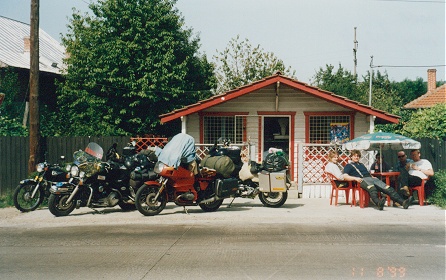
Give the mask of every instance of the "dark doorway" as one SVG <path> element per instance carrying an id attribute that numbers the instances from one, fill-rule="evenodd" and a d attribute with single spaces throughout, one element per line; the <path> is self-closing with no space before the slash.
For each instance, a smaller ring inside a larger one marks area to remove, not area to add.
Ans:
<path id="1" fill-rule="evenodd" d="M 290 121 L 289 117 L 270 117 L 265 116 L 263 119 L 263 137 L 264 141 L 263 146 L 264 153 L 263 157 L 265 157 L 268 152 L 269 148 L 276 148 L 281 149 L 289 156 L 290 126 Z"/>

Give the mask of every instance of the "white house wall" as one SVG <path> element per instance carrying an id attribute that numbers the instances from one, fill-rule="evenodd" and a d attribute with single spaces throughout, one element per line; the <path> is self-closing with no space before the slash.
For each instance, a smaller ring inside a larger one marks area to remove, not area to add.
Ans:
<path id="1" fill-rule="evenodd" d="M 326 101 L 303 92 L 286 87 L 280 87 L 279 94 L 278 112 L 296 112 L 294 123 L 294 144 L 300 142 L 305 143 L 305 117 L 304 112 L 341 112 L 339 111 L 352 112 L 350 110 L 338 105 Z M 246 134 L 257 147 L 259 141 L 258 137 L 259 133 L 258 116 L 258 112 L 272 112 L 276 111 L 276 95 L 274 87 L 260 89 L 260 90 L 244 95 L 240 97 L 204 110 L 204 112 L 238 112 L 249 113 L 247 120 Z M 354 131 L 355 137 L 361 135 L 368 133 L 369 125 L 367 116 L 361 113 L 355 113 Z M 200 138 L 200 129 L 198 113 L 187 116 L 187 133 L 194 137 L 198 141 Z M 294 178 L 297 178 L 298 170 L 298 151 L 294 148 L 294 165 L 292 169 L 294 173 Z M 326 187 L 322 186 L 324 190 L 317 192 L 324 196 Z"/>

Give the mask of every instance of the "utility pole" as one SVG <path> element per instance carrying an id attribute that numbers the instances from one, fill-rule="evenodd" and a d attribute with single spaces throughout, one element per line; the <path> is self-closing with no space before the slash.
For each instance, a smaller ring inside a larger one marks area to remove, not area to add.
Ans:
<path id="1" fill-rule="evenodd" d="M 29 96 L 30 110 L 29 125 L 30 152 L 28 164 L 28 173 L 32 173 L 35 169 L 36 162 L 39 162 L 39 143 L 40 139 L 39 126 L 39 0 L 31 0 L 30 30 L 30 78 L 29 82 L 30 86 L 30 98 Z"/>
<path id="2" fill-rule="evenodd" d="M 369 104 L 368 104 L 371 108 L 372 100 L 372 88 L 373 70 L 373 56 L 371 56 L 370 69 L 370 74 L 369 72 L 370 77 L 369 94 Z M 374 124 L 375 116 L 371 115 L 370 116 L 370 121 L 369 132 L 372 133 L 374 132 Z"/>
<path id="3" fill-rule="evenodd" d="M 353 73 L 355 77 L 356 80 L 357 74 L 357 70 L 356 72 L 357 64 L 357 55 L 356 57 L 358 46 L 358 42 L 356 38 L 356 31 L 357 27 L 354 27 L 354 46 L 353 51 L 354 61 L 353 59 L 354 63 L 354 73 Z"/>

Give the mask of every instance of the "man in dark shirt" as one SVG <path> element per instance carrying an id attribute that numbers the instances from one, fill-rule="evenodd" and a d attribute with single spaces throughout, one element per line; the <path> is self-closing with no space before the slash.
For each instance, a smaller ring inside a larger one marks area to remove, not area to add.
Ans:
<path id="1" fill-rule="evenodd" d="M 381 192 L 389 195 L 392 200 L 400 205 L 402 205 L 404 209 L 407 209 L 413 201 L 413 197 L 409 197 L 409 198 L 405 200 L 392 188 L 377 178 L 371 176 L 365 165 L 359 162 L 361 155 L 360 150 L 353 150 L 350 155 L 352 162 L 348 164 L 344 167 L 344 180 L 351 181 L 355 181 L 359 183 L 361 187 L 369 193 L 371 198 L 373 202 L 377 207 L 378 210 L 383 210 L 385 202 L 385 198 L 379 199 L 378 192 Z"/>

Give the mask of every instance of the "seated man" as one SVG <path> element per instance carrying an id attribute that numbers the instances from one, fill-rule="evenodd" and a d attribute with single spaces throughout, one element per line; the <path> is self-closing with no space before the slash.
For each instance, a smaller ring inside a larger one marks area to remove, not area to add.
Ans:
<path id="1" fill-rule="evenodd" d="M 382 167 L 382 172 L 387 172 L 390 170 L 390 166 L 384 161 L 384 157 L 381 156 L 380 153 L 377 153 L 375 158 L 375 162 L 371 165 L 370 171 L 377 172 L 377 173 L 381 172 L 381 165 Z"/>
<path id="2" fill-rule="evenodd" d="M 419 149 L 414 149 L 416 150 L 412 150 L 410 154 L 413 162 L 407 163 L 405 168 L 401 168 L 399 178 L 400 192 L 404 197 L 410 195 L 409 188 L 421 185 L 422 180 L 434 175 L 432 165 L 429 161 L 425 159 L 421 159 Z M 432 190 L 426 190 L 426 196 L 431 194 Z"/>
<path id="3" fill-rule="evenodd" d="M 349 181 L 355 181 L 359 183 L 361 187 L 369 193 L 371 198 L 373 202 L 377 207 L 378 210 L 383 210 L 384 205 L 386 200 L 385 198 L 379 199 L 378 192 L 381 192 L 389 195 L 392 200 L 403 206 L 404 209 L 407 209 L 411 204 L 413 200 L 411 196 L 405 200 L 392 188 L 377 178 L 371 176 L 365 165 L 359 162 L 361 154 L 359 150 L 353 150 L 351 153 L 351 158 L 352 162 L 348 164 L 344 167 L 344 174 L 343 179 Z"/>
<path id="4" fill-rule="evenodd" d="M 401 172 L 401 170 L 406 168 L 407 163 L 411 163 L 413 162 L 412 160 L 407 158 L 407 155 L 406 155 L 404 150 L 399 150 L 397 154 L 398 162 L 394 165 L 395 167 L 394 171 Z"/>

